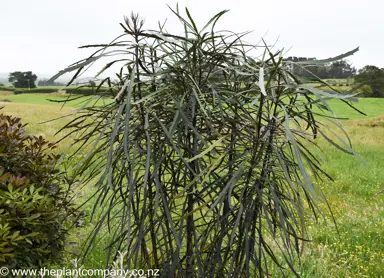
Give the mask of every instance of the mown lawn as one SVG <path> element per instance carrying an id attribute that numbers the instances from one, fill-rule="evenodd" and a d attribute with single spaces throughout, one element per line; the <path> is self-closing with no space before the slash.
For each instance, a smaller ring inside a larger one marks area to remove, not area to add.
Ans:
<path id="1" fill-rule="evenodd" d="M 324 203 L 318 204 L 325 210 L 325 219 L 320 218 L 318 222 L 308 216 L 310 243 L 306 244 L 301 262 L 296 263 L 302 277 L 382 277 L 384 267 L 384 194 L 380 194 L 384 187 L 384 99 L 373 99 L 363 98 L 354 106 L 365 112 L 367 116 L 362 115 L 338 101 L 331 101 L 331 106 L 339 117 L 352 119 L 344 123 L 346 129 L 351 138 L 355 151 L 367 162 L 367 166 L 356 158 L 341 152 L 320 139 L 319 143 L 323 148 L 323 155 L 326 162 L 324 166 L 335 182 L 319 181 L 318 185 L 323 191 L 335 216 L 339 234 Z M 47 95 L 17 95 L 15 96 L 0 96 L 0 99 L 7 98 L 13 102 L 0 103 L 4 107 L 2 111 L 22 118 L 25 123 L 29 123 L 27 127 L 28 131 L 34 134 L 43 135 L 51 140 L 58 139 L 54 134 L 67 120 L 63 119 L 45 124 L 38 123 L 64 115 L 72 111 L 77 102 L 60 109 L 59 104 L 53 104 L 47 101 Z M 104 268 L 105 253 L 102 248 L 107 245 L 101 241 L 91 253 L 86 267 L 95 267 Z M 91 228 L 87 227 L 80 231 L 82 241 Z M 70 142 L 63 142 L 60 147 L 61 151 L 68 150 Z M 78 236 L 74 236 L 73 240 L 79 240 Z M 277 272 L 273 277 L 280 277 Z M 66 266 L 71 266 L 68 260 Z"/>

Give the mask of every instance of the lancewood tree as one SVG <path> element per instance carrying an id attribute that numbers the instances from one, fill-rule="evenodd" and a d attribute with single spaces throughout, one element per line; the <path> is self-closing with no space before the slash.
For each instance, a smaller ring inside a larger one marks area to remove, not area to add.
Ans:
<path id="1" fill-rule="evenodd" d="M 78 134 L 75 144 L 80 149 L 91 146 L 91 150 L 75 168 L 75 173 L 83 176 L 84 182 L 97 180 L 93 212 L 100 216 L 88 242 L 87 253 L 95 242 L 97 235 L 106 230 L 109 236 L 108 258 L 112 260 L 118 251 L 128 251 L 125 263 L 127 269 L 158 268 L 162 277 L 266 277 L 273 264 L 296 274 L 293 263 L 300 253 L 302 242 L 306 240 L 305 207 L 318 216 L 317 201 L 324 201 L 321 193 L 315 186 L 316 180 L 326 176 L 321 167 L 317 151 L 316 137 L 322 136 L 338 149 L 353 154 L 350 143 L 331 130 L 329 122 L 335 127 L 341 129 L 327 101 L 336 97 L 348 105 L 353 96 L 338 93 L 330 87 L 327 93 L 301 83 L 289 70 L 291 62 L 283 60 L 283 51 L 272 52 L 266 44 L 254 45 L 243 41 L 245 34 L 215 31 L 215 24 L 226 11 L 218 12 L 203 28 L 198 28 L 187 9 L 184 18 L 178 10 L 171 10 L 185 28 L 182 35 L 169 34 L 161 24 L 158 30 L 145 30 L 143 21 L 133 14 L 121 25 L 125 33 L 108 44 L 83 46 L 97 48 L 94 54 L 60 72 L 53 79 L 69 71 L 76 71 L 74 78 L 78 76 L 93 62 L 102 58 L 111 59 L 100 72 L 117 65 L 119 69 L 115 77 L 108 77 L 99 84 L 98 89 L 101 96 L 107 87 L 116 94 L 111 104 L 84 107 L 65 128 Z M 343 58 L 354 53 L 356 49 L 333 59 L 310 61 L 320 64 Z"/>

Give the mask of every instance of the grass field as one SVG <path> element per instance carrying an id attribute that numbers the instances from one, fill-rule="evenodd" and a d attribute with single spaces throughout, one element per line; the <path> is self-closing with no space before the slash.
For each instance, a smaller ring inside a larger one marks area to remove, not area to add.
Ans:
<path id="1" fill-rule="evenodd" d="M 373 99 L 363 98 L 356 104 L 357 108 L 365 112 L 367 116 L 361 115 L 338 101 L 332 101 L 331 106 L 339 117 L 352 119 L 344 123 L 346 129 L 351 138 L 354 148 L 367 163 L 367 167 L 357 159 L 341 152 L 320 139 L 319 143 L 324 149 L 323 156 L 327 162 L 324 166 L 326 170 L 334 179 L 334 183 L 326 181 L 317 184 L 327 197 L 331 208 L 335 216 L 339 232 L 338 234 L 324 203 L 319 203 L 325 212 L 325 218 L 318 221 L 308 217 L 309 225 L 309 235 L 312 241 L 305 246 L 301 262 L 296 263 L 302 277 L 382 277 L 384 268 L 384 194 L 378 194 L 384 187 L 384 99 Z M 67 121 L 63 119 L 45 124 L 38 123 L 70 113 L 73 109 L 81 104 L 73 102 L 60 109 L 59 104 L 47 101 L 47 95 L 32 95 L 1 95 L 0 99 L 7 99 L 12 102 L 0 102 L 0 106 L 4 106 L 2 112 L 11 114 L 22 118 L 23 122 L 28 123 L 27 129 L 31 134 L 43 135 L 53 141 L 59 137 L 53 134 Z M 91 253 L 85 267 L 95 267 L 104 268 L 105 244 L 101 241 Z M 68 140 L 60 145 L 60 151 L 68 150 L 70 146 Z M 81 233 L 86 234 L 90 228 L 86 227 Z M 54 98 L 63 99 L 63 96 L 48 96 Z M 70 267 L 69 258 L 65 266 Z M 74 236 L 73 240 L 78 240 L 78 236 Z M 280 277 L 278 273 L 272 277 Z"/>
<path id="2" fill-rule="evenodd" d="M 89 105 L 89 103 L 99 105 L 113 101 L 111 98 L 102 98 L 92 97 L 88 96 L 79 98 L 79 96 L 77 95 L 72 96 L 56 94 L 20 94 L 16 95 L 4 92 L 6 93 L 0 94 L 0 102 L 24 103 L 33 104 L 44 105 L 59 106 L 63 106 L 64 102 L 69 99 L 76 98 L 75 100 L 67 101 L 64 106 L 79 108 L 85 105 Z"/>
<path id="3" fill-rule="evenodd" d="M 363 115 L 352 108 L 342 103 L 338 100 L 334 100 L 328 101 L 331 107 L 337 116 L 337 117 L 350 120 L 364 119 L 368 119 L 379 116 L 384 114 L 384 103 L 383 99 L 377 98 L 360 98 L 357 102 L 353 102 L 353 106 L 366 114 L 367 115 Z"/>
<path id="4" fill-rule="evenodd" d="M 357 159 L 349 155 L 338 151 L 324 142 L 320 142 L 324 149 L 324 156 L 327 162 L 325 169 L 334 179 L 336 183 L 323 182 L 318 185 L 327 197 L 337 222 L 339 234 L 337 234 L 334 224 L 329 220 L 330 216 L 328 212 L 328 220 L 317 223 L 313 220 L 310 225 L 310 234 L 313 241 L 309 245 L 304 253 L 302 268 L 303 277 L 381 277 L 384 266 L 384 194 L 377 194 L 384 189 L 384 127 L 383 122 L 384 116 L 363 120 L 356 120 L 345 123 L 346 129 L 351 138 L 356 152 L 368 163 L 367 167 Z M 323 207 L 326 212 L 326 207 L 323 203 Z M 382 116 L 384 111 L 382 107 Z"/>

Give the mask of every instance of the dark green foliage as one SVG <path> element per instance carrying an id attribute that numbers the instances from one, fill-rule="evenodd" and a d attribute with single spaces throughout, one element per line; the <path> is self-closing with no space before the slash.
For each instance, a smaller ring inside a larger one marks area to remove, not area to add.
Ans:
<path id="1" fill-rule="evenodd" d="M 372 91 L 371 97 L 384 97 L 384 68 L 379 68 L 375 66 L 370 65 L 366 65 L 368 66 L 363 67 L 355 77 L 355 82 L 365 84 L 370 86 Z"/>
<path id="2" fill-rule="evenodd" d="M 331 62 L 327 71 L 329 75 L 326 77 L 321 77 L 324 78 L 341 78 L 341 79 L 353 77 L 356 73 L 356 69 L 349 64 L 348 62 L 342 60 L 338 61 Z"/>
<path id="3" fill-rule="evenodd" d="M 314 149 L 318 147 L 315 139 L 332 125 L 324 125 L 318 120 L 324 116 L 341 128 L 326 100 L 337 98 L 349 105 L 352 96 L 342 95 L 335 91 L 326 92 L 304 85 L 288 70 L 292 63 L 283 59 L 282 52 L 272 53 L 266 45 L 251 45 L 242 41 L 243 34 L 214 31 L 215 23 L 226 11 L 220 12 L 210 20 L 204 28 L 197 28 L 188 10 L 184 19 L 178 11 L 172 11 L 181 22 L 185 31 L 184 35 L 171 35 L 161 25 L 159 31 L 146 30 L 137 15 L 133 15 L 122 24 L 124 34 L 109 44 L 84 47 L 100 47 L 94 55 L 75 64 L 57 74 L 55 78 L 67 72 L 76 71 L 74 78 L 87 66 L 100 58 L 121 55 L 120 59 L 108 62 L 101 72 L 117 63 L 123 63 L 117 75 L 119 82 L 112 84 L 109 77 L 103 81 L 118 92 L 115 102 L 104 106 L 84 108 L 76 118 L 65 127 L 82 135 L 76 141 L 80 150 L 86 145 L 93 149 L 76 168 L 75 172 L 84 176 L 84 181 L 98 179 L 94 212 L 101 216 L 89 241 L 89 249 L 94 245 L 96 236 L 107 229 L 110 239 L 107 255 L 110 260 L 119 251 L 127 251 L 125 265 L 126 269 L 145 268 L 159 268 L 162 277 L 268 277 L 272 263 L 297 275 L 292 264 L 299 255 L 306 236 L 305 209 L 311 210 L 316 217 L 320 212 L 316 203 L 324 199 L 311 177 L 320 179 L 327 175 L 322 171 L 320 161 Z M 350 154 L 354 153 L 347 140 L 334 141 L 326 137 L 334 146 Z M 257 57 L 251 56 L 249 51 L 257 49 L 260 53 Z M 336 58 L 340 59 L 355 53 L 356 49 Z M 316 63 L 328 63 L 336 59 L 327 59 Z"/>
<path id="4" fill-rule="evenodd" d="M 58 88 L 52 88 L 38 87 L 40 88 L 28 89 L 16 89 L 14 90 L 14 94 L 21 94 L 36 93 L 40 93 L 44 94 L 55 93 L 58 91 Z"/>
<path id="5" fill-rule="evenodd" d="M 37 76 L 30 71 L 25 72 L 21 72 L 17 71 L 9 74 L 9 76 L 8 81 L 13 84 L 14 87 L 17 88 L 34 88 L 36 87 L 35 82 L 37 80 Z"/>
<path id="6" fill-rule="evenodd" d="M 364 85 L 356 91 L 359 92 L 359 97 L 372 97 L 372 89 L 369 85 L 365 84 L 367 85 Z"/>
<path id="7" fill-rule="evenodd" d="M 14 89 L 14 94 L 18 94 L 39 93 L 46 94 L 55 93 L 59 91 L 59 90 L 64 91 L 68 94 L 83 95 L 93 95 L 108 96 L 112 96 L 116 94 L 116 90 L 114 90 L 111 88 L 101 88 L 97 89 L 97 87 L 88 87 L 84 86 L 86 87 L 67 88 L 63 87 L 65 88 L 59 89 L 60 88 L 40 87 L 32 89 Z"/>
<path id="8" fill-rule="evenodd" d="M 0 119 L 0 264 L 15 267 L 36 267 L 48 262 L 58 262 L 62 255 L 66 235 L 70 224 L 68 220 L 75 220 L 76 213 L 71 204 L 72 200 L 71 182 L 64 182 L 66 176 L 56 167 L 60 156 L 53 154 L 54 144 L 47 142 L 44 138 L 32 136 L 25 133 L 24 127 L 19 118 L 1 114 Z"/>
<path id="9" fill-rule="evenodd" d="M 0 91 L 15 91 L 15 88 L 13 88 L 5 86 L 0 86 Z"/>

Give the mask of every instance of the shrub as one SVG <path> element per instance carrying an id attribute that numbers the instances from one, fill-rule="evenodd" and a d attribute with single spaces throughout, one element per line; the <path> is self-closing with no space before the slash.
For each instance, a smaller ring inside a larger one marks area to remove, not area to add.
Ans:
<path id="1" fill-rule="evenodd" d="M 319 213 L 316 201 L 322 198 L 311 177 L 323 177 L 320 161 L 313 150 L 318 147 L 315 140 L 319 135 L 327 136 L 329 126 L 319 122 L 322 116 L 333 121 L 325 100 L 338 97 L 345 102 L 349 97 L 334 91 L 325 92 L 306 85 L 292 75 L 280 52 L 272 54 L 266 46 L 258 57 L 250 56 L 250 52 L 261 47 L 251 46 L 242 40 L 242 35 L 214 31 L 215 23 L 226 11 L 219 12 L 200 32 L 187 9 L 188 18 L 173 10 L 186 30 L 184 35 L 167 34 L 161 26 L 159 31 L 145 30 L 142 22 L 136 14 L 125 20 L 122 49 L 126 55 L 109 62 L 100 72 L 116 62 L 125 61 L 119 72 L 119 93 L 115 98 L 115 102 L 96 107 L 84 107 L 72 123 L 67 125 L 67 132 L 81 134 L 76 141 L 78 148 L 90 150 L 86 158 L 76 166 L 86 181 L 100 176 L 93 210 L 101 216 L 88 240 L 89 250 L 96 242 L 95 238 L 105 232 L 111 235 L 106 254 L 108 261 L 118 256 L 117 251 L 127 252 L 125 269 L 145 268 L 160 269 L 162 277 L 269 277 L 272 262 L 294 272 L 293 260 L 300 255 L 302 239 L 306 238 L 305 210 L 312 208 L 315 216 Z M 81 74 L 84 67 L 103 57 L 94 55 L 62 71 L 58 75 L 77 70 L 75 77 Z M 326 137 L 333 145 L 349 153 L 353 153 L 349 145 Z M 345 54 L 317 62 L 325 64 L 355 53 L 358 48 Z M 336 127 L 340 125 L 333 119 Z"/>
<path id="2" fill-rule="evenodd" d="M 24 90 L 19 89 L 15 89 L 17 90 L 14 90 L 14 94 L 16 95 L 19 94 L 23 94 L 24 92 Z"/>
<path id="3" fill-rule="evenodd" d="M 1 114 L 0 119 L 0 263 L 12 267 L 33 267 L 40 266 L 48 262 L 54 262 L 60 259 L 64 245 L 65 238 L 68 230 L 69 220 L 74 220 L 76 213 L 70 201 L 71 193 L 71 186 L 66 187 L 63 182 L 65 178 L 64 173 L 57 168 L 59 156 L 52 153 L 56 145 L 47 141 L 42 137 L 31 136 L 25 133 L 24 127 L 19 118 Z"/>
<path id="4" fill-rule="evenodd" d="M 360 93 L 358 96 L 363 97 L 372 97 L 373 91 L 372 93 L 372 89 L 369 85 L 365 84 L 367 85 L 364 85 L 356 91 Z"/>
<path id="5" fill-rule="evenodd" d="M 55 93 L 60 89 L 56 88 L 46 88 L 42 87 L 44 88 L 38 87 L 40 88 L 36 88 L 29 90 L 25 90 L 25 92 L 32 93 Z"/>

